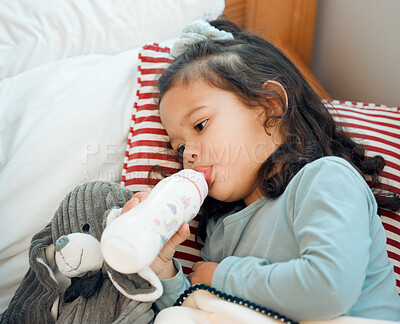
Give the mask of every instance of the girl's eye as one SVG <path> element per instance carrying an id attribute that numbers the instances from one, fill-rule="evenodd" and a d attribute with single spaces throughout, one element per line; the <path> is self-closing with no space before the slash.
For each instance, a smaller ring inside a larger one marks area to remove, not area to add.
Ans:
<path id="1" fill-rule="evenodd" d="M 201 132 L 204 128 L 206 124 L 208 121 L 209 120 L 206 120 L 202 121 L 202 122 L 195 125 L 194 128 L 197 132 Z"/>
<path id="2" fill-rule="evenodd" d="M 182 162 L 183 158 L 183 154 L 185 149 L 185 145 L 181 145 L 177 150 L 178 157 Z"/>

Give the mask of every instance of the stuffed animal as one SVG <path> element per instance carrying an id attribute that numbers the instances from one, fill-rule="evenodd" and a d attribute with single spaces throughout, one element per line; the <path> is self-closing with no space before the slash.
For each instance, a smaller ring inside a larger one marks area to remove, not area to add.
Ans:
<path id="1" fill-rule="evenodd" d="M 1 318 L 0 323 L 27 323 L 31 324 L 64 323 L 108 323 L 152 323 L 154 315 L 151 304 L 161 293 L 159 282 L 154 273 L 122 274 L 113 270 L 104 262 L 100 248 L 100 239 L 105 226 L 117 209 L 122 207 L 131 197 L 132 193 L 116 184 L 97 181 L 79 186 L 69 193 L 61 203 L 51 222 L 41 231 L 33 237 L 29 252 L 29 260 L 30 268 Z"/>

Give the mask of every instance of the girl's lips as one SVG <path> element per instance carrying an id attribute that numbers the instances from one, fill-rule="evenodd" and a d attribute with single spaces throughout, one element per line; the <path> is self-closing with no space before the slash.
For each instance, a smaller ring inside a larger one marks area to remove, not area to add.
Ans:
<path id="1" fill-rule="evenodd" d="M 210 166 L 206 166 L 208 167 L 198 167 L 194 168 L 195 171 L 204 173 L 205 179 L 207 183 L 208 187 L 210 187 L 212 183 L 212 167 Z"/>

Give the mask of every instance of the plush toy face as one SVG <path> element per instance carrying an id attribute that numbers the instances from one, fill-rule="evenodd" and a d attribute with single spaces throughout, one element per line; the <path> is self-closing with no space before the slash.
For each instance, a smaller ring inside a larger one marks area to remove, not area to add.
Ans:
<path id="1" fill-rule="evenodd" d="M 100 247 L 100 242 L 94 237 L 89 234 L 81 233 L 73 233 L 71 234 L 61 236 L 55 243 L 55 258 L 59 271 L 66 276 L 71 278 L 74 277 L 80 277 L 91 271 L 95 271 L 101 269 L 103 264 L 103 259 Z"/>

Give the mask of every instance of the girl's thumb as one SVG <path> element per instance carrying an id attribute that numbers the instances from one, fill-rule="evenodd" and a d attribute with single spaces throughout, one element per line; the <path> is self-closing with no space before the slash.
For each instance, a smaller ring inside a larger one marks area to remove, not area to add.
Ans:
<path id="1" fill-rule="evenodd" d="M 184 223 L 180 228 L 177 233 L 172 236 L 170 240 L 171 248 L 172 246 L 174 250 L 182 243 L 187 239 L 188 239 L 190 235 L 190 231 L 189 226 L 187 223 Z"/>

